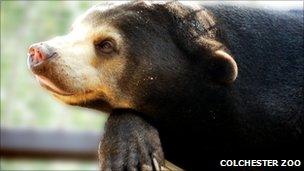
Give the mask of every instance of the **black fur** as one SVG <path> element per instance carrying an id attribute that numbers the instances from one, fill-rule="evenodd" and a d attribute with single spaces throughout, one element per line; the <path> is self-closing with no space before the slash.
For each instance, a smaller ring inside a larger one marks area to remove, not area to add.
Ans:
<path id="1" fill-rule="evenodd" d="M 138 99 L 136 111 L 147 117 L 147 121 L 158 128 L 166 158 L 176 164 L 186 169 L 193 170 L 203 167 L 212 168 L 219 166 L 218 159 L 226 159 L 256 157 L 260 159 L 267 157 L 293 157 L 297 155 L 276 156 L 282 152 L 296 153 L 303 141 L 303 87 L 304 83 L 303 32 L 303 11 L 275 11 L 233 6 L 207 6 L 201 9 L 214 18 L 215 23 L 198 21 L 196 13 L 202 13 L 174 3 L 165 5 L 156 5 L 147 8 L 144 4 L 126 5 L 112 10 L 109 15 L 115 14 L 115 24 L 123 33 L 130 46 L 127 69 L 120 83 L 121 87 Z M 224 49 L 234 57 L 239 69 L 238 76 L 235 82 L 229 85 L 223 85 L 212 81 L 206 70 L 209 66 L 207 59 L 212 57 L 212 52 L 217 49 Z M 153 78 L 153 80 L 144 80 L 143 78 Z M 207 42 L 200 42 L 203 38 Z M 180 16 L 181 11 L 184 16 Z"/>
<path id="2" fill-rule="evenodd" d="M 163 165 L 164 159 L 164 155 L 162 150 L 159 137 L 157 130 L 147 123 L 133 112 L 129 113 L 125 110 L 114 110 L 107 122 L 104 136 L 100 144 L 99 157 L 99 161 L 101 165 L 101 170 L 110 170 L 108 169 L 117 170 L 151 170 L 155 167 L 157 167 L 153 165 L 153 158 L 155 158 L 159 161 L 159 165 Z"/>

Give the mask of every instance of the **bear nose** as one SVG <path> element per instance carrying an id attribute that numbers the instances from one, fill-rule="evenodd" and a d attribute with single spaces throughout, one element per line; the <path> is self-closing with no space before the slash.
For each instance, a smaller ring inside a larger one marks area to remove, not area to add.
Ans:
<path id="1" fill-rule="evenodd" d="M 47 60 L 56 56 L 57 56 L 57 52 L 54 51 L 56 50 L 45 43 L 37 43 L 35 44 L 34 44 L 29 47 L 28 56 L 28 64 L 31 68 L 32 67 L 36 65 L 40 64 Z"/>

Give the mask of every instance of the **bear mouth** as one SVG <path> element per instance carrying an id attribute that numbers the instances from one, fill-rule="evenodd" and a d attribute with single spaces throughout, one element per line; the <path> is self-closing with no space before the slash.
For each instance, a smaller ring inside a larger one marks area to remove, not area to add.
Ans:
<path id="1" fill-rule="evenodd" d="M 50 91 L 59 95 L 66 96 L 70 96 L 74 94 L 75 93 L 66 92 L 68 91 L 63 90 L 57 86 L 49 79 L 43 76 L 39 75 L 35 75 L 36 78 L 40 85 Z"/>

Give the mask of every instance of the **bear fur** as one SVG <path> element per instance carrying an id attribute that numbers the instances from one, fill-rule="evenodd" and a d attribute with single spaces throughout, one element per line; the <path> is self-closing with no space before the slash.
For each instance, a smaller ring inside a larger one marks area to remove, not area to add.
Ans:
<path id="1" fill-rule="evenodd" d="M 261 9 L 237 6 L 217 5 L 208 5 L 198 8 L 186 6 L 178 2 L 170 2 L 162 4 L 141 2 L 131 2 L 103 11 L 97 10 L 86 14 L 81 21 L 94 27 L 107 23 L 121 34 L 122 42 L 126 42 L 123 50 L 116 53 L 124 57 L 122 74 L 113 73 L 103 76 L 116 79 L 114 89 L 119 89 L 120 95 L 104 99 L 96 97 L 70 104 L 93 108 L 110 113 L 103 139 L 100 146 L 100 161 L 102 170 L 116 170 L 132 169 L 153 170 L 154 157 L 163 166 L 165 158 L 185 170 L 218 169 L 220 159 L 277 158 L 291 159 L 296 156 L 303 144 L 304 102 L 303 92 L 304 80 L 303 33 L 303 11 L 292 10 L 286 11 Z M 111 65 L 112 72 L 116 66 Z"/>

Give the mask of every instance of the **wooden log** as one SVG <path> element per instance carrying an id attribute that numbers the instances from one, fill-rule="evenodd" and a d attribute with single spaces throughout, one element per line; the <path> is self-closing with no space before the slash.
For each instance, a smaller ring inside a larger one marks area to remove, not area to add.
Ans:
<path id="1" fill-rule="evenodd" d="M 101 138 L 101 133 L 95 132 L 69 132 L 62 130 L 48 131 L 44 130 L 18 129 L 7 129 L 1 128 L 0 133 L 0 156 L 8 158 L 30 158 L 65 159 L 95 160 L 97 161 L 98 144 Z M 178 171 L 182 169 L 167 161 L 165 161 L 165 165 L 159 170 Z M 159 164 L 155 161 L 153 163 L 155 168 L 159 168 Z"/>

